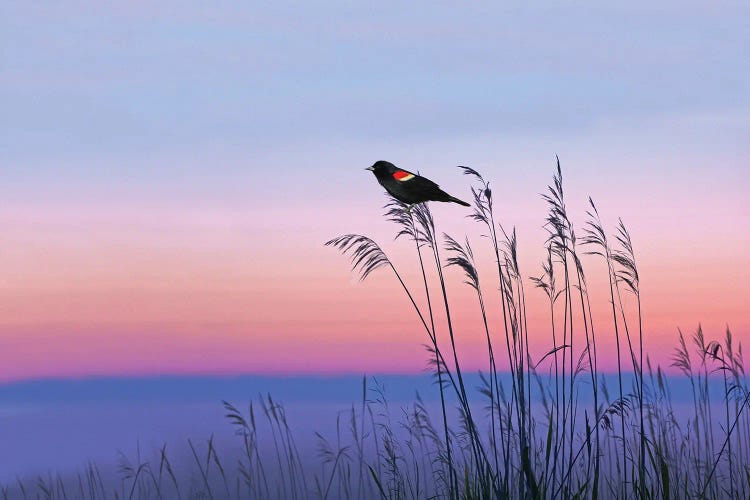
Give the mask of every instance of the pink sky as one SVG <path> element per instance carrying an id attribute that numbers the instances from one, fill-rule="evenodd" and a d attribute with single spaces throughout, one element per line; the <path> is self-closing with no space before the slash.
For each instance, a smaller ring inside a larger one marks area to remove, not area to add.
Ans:
<path id="1" fill-rule="evenodd" d="M 349 261 L 321 243 L 340 233 L 358 231 L 376 236 L 408 278 L 418 297 L 422 296 L 411 247 L 404 241 L 391 242 L 394 228 L 380 217 L 383 194 L 367 172 L 352 168 L 352 188 L 362 192 L 362 200 L 343 209 L 324 205 L 305 209 L 300 199 L 290 206 L 257 206 L 251 201 L 208 201 L 203 208 L 190 207 L 178 199 L 162 204 L 145 201 L 137 209 L 99 199 L 95 205 L 70 200 L 6 206 L 0 221 L 6 228 L 2 248 L 3 274 L 0 284 L 0 336 L 7 359 L 0 369 L 0 380 L 44 377 L 176 373 L 267 373 L 418 372 L 426 368 L 425 334 L 392 275 L 382 270 L 360 284 L 349 271 Z M 709 337 L 719 337 L 728 323 L 737 339 L 747 344 L 750 320 L 746 307 L 750 280 L 747 233 L 736 229 L 748 223 L 742 200 L 729 189 L 724 195 L 695 200 L 700 187 L 687 184 L 660 198 L 658 186 L 643 187 L 643 200 L 635 205 L 615 193 L 597 203 L 611 230 L 616 209 L 630 222 L 641 272 L 647 347 L 654 361 L 668 365 L 679 327 L 691 334 L 700 321 Z M 533 188 L 522 182 L 523 192 L 503 193 L 503 186 L 496 187 L 501 217 L 518 226 L 523 271 L 526 276 L 539 274 L 542 255 L 544 205 L 538 195 L 544 185 Z M 446 271 L 462 359 L 472 370 L 485 366 L 486 354 L 476 301 L 455 270 Z M 480 258 L 484 286 L 490 297 L 496 287 L 486 242 L 461 206 L 434 205 L 440 227 L 455 236 L 469 235 Z M 614 368 L 613 338 L 601 261 L 586 257 L 603 371 Z M 529 324 L 536 356 L 550 349 L 548 310 L 542 294 L 527 281 Z M 573 183 L 584 174 L 571 166 L 568 180 L 572 216 L 582 218 L 585 198 Z M 445 168 L 436 171 L 460 193 L 469 181 L 456 170 Z M 496 302 L 490 304 L 491 325 L 497 336 L 501 333 Z"/>

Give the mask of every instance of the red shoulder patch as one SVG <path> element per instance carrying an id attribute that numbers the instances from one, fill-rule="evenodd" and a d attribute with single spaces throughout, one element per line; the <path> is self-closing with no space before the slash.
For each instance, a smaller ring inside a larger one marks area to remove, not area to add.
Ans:
<path id="1" fill-rule="evenodd" d="M 407 181 L 415 177 L 414 174 L 399 170 L 393 173 L 394 180 L 395 179 L 399 181 Z"/>

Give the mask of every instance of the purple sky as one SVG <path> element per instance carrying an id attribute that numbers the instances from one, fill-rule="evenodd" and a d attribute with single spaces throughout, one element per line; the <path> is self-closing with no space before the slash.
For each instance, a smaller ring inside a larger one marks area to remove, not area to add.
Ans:
<path id="1" fill-rule="evenodd" d="M 503 224 L 518 227 L 525 275 L 538 274 L 542 254 L 544 206 L 538 195 L 551 180 L 556 153 L 562 159 L 572 214 L 582 224 L 587 196 L 594 196 L 610 229 L 619 215 L 630 225 L 642 267 L 648 342 L 661 361 L 667 360 L 679 327 L 691 332 L 701 320 L 714 337 L 729 323 L 739 340 L 748 340 L 750 281 L 748 182 L 750 153 L 750 80 L 748 10 L 746 2 L 640 2 L 614 5 L 506 6 L 491 2 L 458 8 L 448 3 L 254 2 L 246 3 L 142 2 L 5 2 L 0 8 L 0 97 L 3 131 L 0 135 L 0 350 L 9 361 L 0 364 L 0 380 L 66 376 L 183 373 L 418 371 L 424 366 L 423 337 L 389 277 L 354 286 L 345 261 L 321 243 L 338 234 L 361 230 L 390 245 L 394 229 L 381 220 L 382 191 L 362 168 L 381 158 L 429 175 L 458 197 L 467 197 L 469 183 L 454 167 L 462 163 L 480 169 L 493 184 Z M 456 207 L 435 207 L 442 229 L 458 237 L 479 233 Z M 454 293 L 467 318 L 476 312 L 456 278 Z M 481 343 L 467 332 L 464 352 L 479 365 Z M 392 254 L 408 269 L 411 257 L 397 245 Z M 547 342 L 542 326 L 532 334 Z"/>

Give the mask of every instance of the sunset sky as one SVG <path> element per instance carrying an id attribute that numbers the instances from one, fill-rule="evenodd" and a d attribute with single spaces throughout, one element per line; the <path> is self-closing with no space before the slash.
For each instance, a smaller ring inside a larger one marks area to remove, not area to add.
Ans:
<path id="1" fill-rule="evenodd" d="M 678 329 L 691 334 L 701 321 L 708 337 L 722 337 L 727 324 L 742 343 L 750 343 L 750 75 L 748 9 L 746 2 L 630 2 L 617 6 L 504 7 L 495 1 L 457 8 L 446 3 L 258 2 L 71 2 L 3 2 L 0 18 L 0 382 L 37 378 L 109 375 L 196 374 L 418 373 L 426 368 L 425 334 L 393 276 L 381 271 L 361 284 L 350 271 L 348 260 L 322 244 L 339 233 L 362 232 L 379 241 L 419 293 L 413 250 L 383 218 L 384 191 L 364 168 L 381 158 L 429 176 L 456 197 L 470 199 L 471 180 L 454 167 L 469 164 L 490 179 L 503 226 L 517 227 L 523 275 L 539 275 L 544 251 L 546 206 L 539 195 L 551 181 L 557 154 L 562 164 L 569 210 L 579 228 L 583 226 L 588 195 L 592 196 L 611 231 L 621 216 L 632 233 L 641 274 L 647 347 L 653 359 L 668 366 Z M 484 366 L 486 356 L 474 298 L 456 270 L 447 270 L 450 297 L 454 303 L 460 353 L 472 369 Z M 433 204 L 439 229 L 461 239 L 468 234 L 482 263 L 489 295 L 496 289 L 486 240 L 463 206 Z M 587 257 L 604 369 L 614 369 L 602 262 Z M 529 329 L 540 353 L 550 348 L 548 308 L 528 280 Z"/>

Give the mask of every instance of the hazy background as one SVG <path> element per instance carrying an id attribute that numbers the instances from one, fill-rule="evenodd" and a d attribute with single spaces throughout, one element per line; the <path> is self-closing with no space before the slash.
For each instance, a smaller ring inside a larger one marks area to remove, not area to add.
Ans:
<path id="1" fill-rule="evenodd" d="M 738 341 L 750 341 L 750 209 L 747 192 L 750 179 L 750 9 L 745 2 L 629 2 L 607 6 L 587 2 L 513 7 L 491 2 L 457 6 L 447 2 L 245 2 L 1 2 L 0 7 L 0 382 L 70 377 L 172 375 L 420 373 L 425 367 L 424 334 L 392 277 L 382 273 L 361 285 L 350 274 L 347 262 L 322 242 L 343 232 L 364 232 L 381 241 L 408 278 L 413 262 L 408 244 L 391 242 L 395 229 L 382 219 L 383 191 L 364 168 L 381 158 L 429 176 L 456 197 L 469 198 L 469 181 L 454 166 L 471 165 L 490 179 L 503 225 L 518 228 L 522 274 L 538 276 L 543 255 L 545 205 L 538 195 L 551 180 L 557 153 L 563 165 L 570 213 L 581 228 L 589 195 L 594 197 L 610 230 L 620 215 L 630 227 L 641 272 L 647 348 L 655 361 L 668 365 L 679 327 L 690 332 L 702 321 L 710 338 L 731 327 Z M 473 298 L 453 270 L 448 272 L 461 353 L 468 369 L 483 367 L 485 355 Z M 460 238 L 469 233 L 483 262 L 489 255 L 463 206 L 433 205 L 440 229 Z M 529 291 L 530 329 L 537 353 L 549 349 L 548 319 L 541 292 Z M 600 328 L 602 370 L 614 369 L 606 327 Z M 594 295 L 601 289 L 601 262 L 587 259 Z M 24 433 L 19 420 L 0 419 L 7 432 Z M 593 303 L 595 318 L 607 319 L 606 299 Z M 133 423 L 133 433 L 150 432 L 145 420 Z M 63 420 L 56 420 L 55 434 L 67 436 Z"/>

